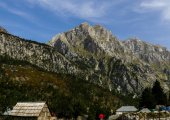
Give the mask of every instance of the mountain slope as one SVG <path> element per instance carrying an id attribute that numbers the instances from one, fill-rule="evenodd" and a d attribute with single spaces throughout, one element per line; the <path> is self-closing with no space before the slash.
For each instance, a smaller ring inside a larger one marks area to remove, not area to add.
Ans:
<path id="1" fill-rule="evenodd" d="M 154 70 L 155 74 L 156 72 L 159 77 L 158 78 L 165 81 L 169 84 L 170 80 L 170 51 L 167 50 L 167 48 L 156 45 L 153 45 L 149 43 L 147 43 L 135 38 L 124 41 L 123 41 L 123 42 L 126 48 L 130 49 L 133 55 L 145 62 L 149 64 Z"/>
<path id="2" fill-rule="evenodd" d="M 36 101 L 34 102 L 41 101 L 46 101 L 50 109 L 53 113 L 57 114 L 57 117 L 73 117 L 78 114 L 79 115 L 87 114 L 86 108 L 89 108 L 89 116 L 93 118 L 90 119 L 94 119 L 95 115 L 98 114 L 99 110 L 108 113 L 110 112 L 110 108 L 114 110 L 122 104 L 123 104 L 123 100 L 118 97 L 106 89 L 104 89 L 93 84 L 91 84 L 72 75 L 59 74 L 45 71 L 38 67 L 32 65 L 27 62 L 3 58 L 5 57 L 0 57 L 0 112 L 5 111 L 8 107 L 11 108 L 19 101 Z"/>
<path id="3" fill-rule="evenodd" d="M 1 56 L 10 57 L 16 60 L 19 60 L 26 61 L 39 67 L 44 69 L 48 71 L 63 73 L 65 72 L 68 73 L 75 73 L 76 71 L 76 67 L 73 65 L 59 53 L 56 50 L 49 46 L 45 44 L 38 43 L 33 41 L 27 40 L 14 36 L 10 34 L 1 32 L 0 35 L 0 54 Z"/>
<path id="4" fill-rule="evenodd" d="M 152 85 L 157 78 L 160 81 L 163 88 L 164 88 L 165 92 L 169 91 L 169 86 L 168 82 L 170 77 L 169 73 L 170 69 L 168 62 L 164 61 L 159 61 L 162 59 L 157 59 L 162 66 L 158 66 L 155 62 L 151 63 L 139 56 L 144 54 L 142 49 L 140 53 L 134 51 L 133 47 L 130 47 L 132 42 L 122 42 L 117 39 L 111 32 L 99 25 L 91 26 L 87 23 L 84 23 L 67 32 L 56 35 L 51 41 L 49 41 L 48 45 L 27 40 L 2 32 L 0 34 L 0 56 L 17 60 L 26 61 L 43 69 L 49 71 L 57 73 L 67 74 L 71 74 L 82 79 L 90 82 L 110 90 L 115 90 L 124 94 L 127 93 L 140 94 L 144 88 L 152 86 Z M 167 50 L 166 55 L 170 54 Z M 159 53 L 153 55 L 157 56 Z M 132 44 L 135 45 L 137 48 L 137 44 Z M 156 68 L 161 68 L 159 70 Z"/>

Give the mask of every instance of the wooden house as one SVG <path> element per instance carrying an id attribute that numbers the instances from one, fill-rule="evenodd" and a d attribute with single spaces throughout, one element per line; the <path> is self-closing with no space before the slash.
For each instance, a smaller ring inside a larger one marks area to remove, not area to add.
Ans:
<path id="1" fill-rule="evenodd" d="M 10 113 L 10 117 L 14 120 L 49 120 L 51 119 L 51 115 L 47 105 L 46 102 L 20 102 L 16 104 L 13 109 Z"/>

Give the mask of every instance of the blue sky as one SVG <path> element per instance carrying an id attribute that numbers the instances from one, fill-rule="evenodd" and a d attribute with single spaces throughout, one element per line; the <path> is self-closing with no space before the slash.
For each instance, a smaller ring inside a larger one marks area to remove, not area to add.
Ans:
<path id="1" fill-rule="evenodd" d="M 21 37 L 33 40 L 40 42 L 46 42 L 52 38 L 55 34 L 63 32 L 73 28 L 83 22 L 88 22 L 92 25 L 96 24 L 100 24 L 108 29 L 112 31 L 112 33 L 122 40 L 132 37 L 137 37 L 141 39 L 150 43 L 157 44 L 164 46 L 170 49 L 170 0 L 0 0 L 0 26 L 4 27 L 11 33 Z"/>

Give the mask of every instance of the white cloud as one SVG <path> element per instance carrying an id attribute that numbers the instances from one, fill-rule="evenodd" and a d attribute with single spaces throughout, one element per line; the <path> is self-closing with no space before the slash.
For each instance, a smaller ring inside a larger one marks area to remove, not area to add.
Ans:
<path id="1" fill-rule="evenodd" d="M 155 0 L 150 0 L 152 1 L 147 1 L 146 3 L 146 1 L 141 3 L 140 6 L 143 7 L 153 9 L 158 9 L 163 7 L 166 6 L 166 2 L 165 1 Z"/>
<path id="2" fill-rule="evenodd" d="M 85 1 L 79 0 L 27 0 L 29 3 L 38 5 L 49 10 L 53 11 L 53 12 L 62 16 L 73 17 L 75 17 L 87 20 L 94 22 L 100 21 L 101 23 L 103 19 L 104 21 L 104 17 L 108 16 L 108 13 L 110 13 L 113 6 L 121 2 L 123 0 L 115 1 L 114 2 L 110 0 L 106 1 L 92 0 L 83 0 Z M 112 12 L 113 14 L 113 11 Z"/>
<path id="3" fill-rule="evenodd" d="M 144 12 L 150 11 L 148 10 L 153 11 L 159 11 L 161 15 L 161 19 L 163 20 L 170 21 L 170 0 L 145 0 L 141 2 L 140 5 L 140 10 L 141 8 L 147 11 Z"/>
<path id="4" fill-rule="evenodd" d="M 25 12 L 22 11 L 7 5 L 7 4 L 0 2 L 0 6 L 3 10 L 4 9 L 9 12 L 18 16 L 28 19 L 33 19 L 33 17 Z"/>

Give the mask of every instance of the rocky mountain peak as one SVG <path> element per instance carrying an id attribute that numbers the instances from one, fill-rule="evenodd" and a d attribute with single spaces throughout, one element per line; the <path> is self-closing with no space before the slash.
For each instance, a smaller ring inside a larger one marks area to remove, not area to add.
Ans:
<path id="1" fill-rule="evenodd" d="M 95 39 L 95 40 L 100 42 L 101 41 L 107 41 L 111 40 L 112 36 L 113 38 L 111 31 L 107 30 L 107 29 L 100 25 L 96 25 L 92 26 L 88 24 L 90 23 L 85 22 L 83 23 L 71 30 L 67 32 L 58 34 L 57 35 L 53 37 L 51 41 L 49 41 L 49 45 L 54 46 L 56 45 L 54 45 L 56 41 L 61 40 L 64 42 L 69 43 L 72 41 L 73 43 L 78 41 L 75 40 L 79 40 L 81 41 L 87 38 L 87 37 L 90 38 L 88 37 Z"/>
<path id="2" fill-rule="evenodd" d="M 94 36 L 95 32 L 92 26 L 91 26 L 86 22 L 85 22 L 81 24 L 75 28 L 71 31 L 69 32 L 74 32 L 78 35 L 82 35 L 83 34 L 87 36 L 87 35 Z"/>
<path id="3" fill-rule="evenodd" d="M 90 23 L 85 22 L 79 25 L 79 26 L 74 29 L 73 30 L 78 33 L 81 34 L 88 35 L 93 38 L 98 38 L 103 37 L 103 39 L 107 39 L 108 40 L 112 35 L 111 31 L 107 30 L 107 29 L 100 25 L 96 25 L 92 26 L 88 24 Z"/>
<path id="4" fill-rule="evenodd" d="M 0 32 L 8 33 L 7 32 L 7 30 L 1 26 L 0 27 Z"/>
<path id="5" fill-rule="evenodd" d="M 138 58 L 144 60 L 145 62 L 152 63 L 170 61 L 170 52 L 164 47 L 159 46 L 148 43 L 143 41 L 136 37 L 134 38 L 130 38 L 127 40 L 122 42 L 118 40 L 115 36 L 112 35 L 112 32 L 100 25 L 95 25 L 93 26 L 89 25 L 86 21 L 78 26 L 71 30 L 67 32 L 56 35 L 48 44 L 54 47 L 65 48 L 66 46 L 67 50 L 71 45 L 72 50 L 76 48 L 76 51 L 80 51 L 85 50 L 89 52 L 89 51 L 93 53 L 98 53 L 100 54 L 104 52 L 105 53 L 111 56 L 115 56 L 122 59 L 122 58 L 127 60 L 128 62 L 130 58 Z M 121 55 L 123 54 L 129 54 L 127 55 Z"/>
<path id="6" fill-rule="evenodd" d="M 91 26 L 89 24 L 88 22 L 84 22 L 79 25 L 83 27 L 83 28 L 87 28 Z"/>
<path id="7" fill-rule="evenodd" d="M 119 41 L 118 41 L 116 37 L 111 34 L 113 33 L 100 25 L 96 25 L 92 26 L 90 25 L 86 22 L 83 23 L 73 29 L 69 31 L 64 33 L 58 34 L 54 37 L 53 37 L 51 41 L 49 41 L 49 45 L 54 47 L 58 49 L 60 49 L 60 51 L 64 51 L 66 50 L 61 50 L 61 48 L 70 48 L 75 51 L 82 52 L 82 51 L 86 51 L 90 52 L 89 54 L 93 53 L 98 54 L 105 53 L 111 55 L 115 55 L 120 57 L 121 56 L 116 53 L 121 52 L 127 51 L 123 49 L 125 48 L 124 47 L 123 44 Z"/>

